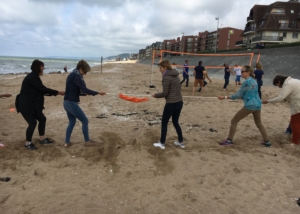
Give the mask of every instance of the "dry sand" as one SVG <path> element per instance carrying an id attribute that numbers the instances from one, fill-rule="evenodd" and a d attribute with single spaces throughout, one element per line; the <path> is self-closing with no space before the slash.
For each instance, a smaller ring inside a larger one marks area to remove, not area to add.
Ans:
<path id="1" fill-rule="evenodd" d="M 14 106 L 15 96 L 1 100 L 1 118 L 0 141 L 8 146 L 0 149 L 0 177 L 12 177 L 10 182 L 0 182 L 0 214 L 34 214 L 129 213 L 202 213 L 206 214 L 231 213 L 265 213 L 269 214 L 300 213 L 300 208 L 294 199 L 300 197 L 300 173 L 299 169 L 300 147 L 292 144 L 289 137 L 283 134 L 289 122 L 289 107 L 284 103 L 262 106 L 262 120 L 273 144 L 272 148 L 266 148 L 260 145 L 262 138 L 253 121 L 253 117 L 249 116 L 239 123 L 233 146 L 224 148 L 218 145 L 227 135 L 231 119 L 244 104 L 240 101 L 201 99 L 198 94 L 196 98 L 184 98 L 184 105 L 180 119 L 186 145 L 186 149 L 177 149 L 172 143 L 178 138 L 170 121 L 168 132 L 166 149 L 162 150 L 151 145 L 160 138 L 160 119 L 165 103 L 164 99 L 154 99 L 141 103 L 132 103 L 119 98 L 117 93 L 134 94 L 152 94 L 161 90 L 161 75 L 155 66 L 153 83 L 157 89 L 149 88 L 151 72 L 151 66 L 127 63 L 104 64 L 102 75 L 99 66 L 94 68 L 92 72 L 84 77 L 88 88 L 112 93 L 104 96 L 91 96 L 81 97 L 81 107 L 89 118 L 90 138 L 99 142 L 96 147 L 90 148 L 83 147 L 83 136 L 81 132 L 81 122 L 76 123 L 71 139 L 74 145 L 67 149 L 63 147 L 65 132 L 68 120 L 62 104 L 63 100 L 61 96 L 45 98 L 45 114 L 47 118 L 46 135 L 55 140 L 54 145 L 38 145 L 38 134 L 35 130 L 33 141 L 39 146 L 37 151 L 28 151 L 23 146 L 27 124 L 20 114 L 10 113 L 9 109 Z M 23 76 L 6 76 L 0 76 L 0 93 L 11 93 L 15 95 L 19 92 Z M 233 85 L 233 77 L 226 93 L 222 90 L 223 80 L 213 79 L 213 83 L 206 85 L 206 96 L 229 95 L 238 90 Z M 64 90 L 67 74 L 49 74 L 42 77 L 43 84 L 53 89 Z M 262 87 L 263 98 L 276 96 L 280 90 L 274 87 Z M 187 88 L 182 86 L 183 95 L 188 96 L 192 95 L 192 84 Z M 218 132 L 209 132 L 210 127 Z M 108 117 L 101 119 L 96 116 Z"/>

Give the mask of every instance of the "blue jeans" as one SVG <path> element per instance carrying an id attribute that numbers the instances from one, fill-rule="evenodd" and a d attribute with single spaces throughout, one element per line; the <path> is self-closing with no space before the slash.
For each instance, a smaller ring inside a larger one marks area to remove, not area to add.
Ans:
<path id="1" fill-rule="evenodd" d="M 69 124 L 66 131 L 66 137 L 65 142 L 68 143 L 70 142 L 70 138 L 74 127 L 76 123 L 76 118 L 81 121 L 82 125 L 82 130 L 84 137 L 85 142 L 87 142 L 91 139 L 89 139 L 88 128 L 88 119 L 82 110 L 79 106 L 77 102 L 72 102 L 65 100 L 64 101 L 64 109 L 66 110 L 69 121 Z"/>
<path id="2" fill-rule="evenodd" d="M 241 75 L 237 75 L 236 78 L 235 82 L 240 82 Z"/>
<path id="3" fill-rule="evenodd" d="M 223 88 L 224 89 L 226 89 L 227 85 L 228 87 L 229 81 L 229 76 L 227 79 L 225 76 L 224 80 L 225 78 L 225 82 Z"/>
<path id="4" fill-rule="evenodd" d="M 186 80 L 186 87 L 188 87 L 189 79 L 189 75 L 184 74 L 183 77 L 183 81 L 182 79 L 181 84 Z"/>
<path id="5" fill-rule="evenodd" d="M 178 122 L 182 107 L 183 107 L 183 103 L 181 100 L 180 102 L 174 103 L 166 103 L 165 107 L 164 108 L 162 119 L 161 134 L 160 142 L 163 144 L 165 143 L 167 132 L 168 123 L 170 118 L 172 117 L 172 121 L 173 125 L 174 126 L 178 136 L 178 140 L 181 144 L 183 141 L 182 131 Z"/>

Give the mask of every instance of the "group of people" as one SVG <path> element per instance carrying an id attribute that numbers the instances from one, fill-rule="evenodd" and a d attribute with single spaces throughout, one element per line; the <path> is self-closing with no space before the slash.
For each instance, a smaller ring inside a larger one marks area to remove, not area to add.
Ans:
<path id="1" fill-rule="evenodd" d="M 233 140 L 237 127 L 238 122 L 250 114 L 253 114 L 254 121 L 263 138 L 263 142 L 261 144 L 266 147 L 270 147 L 271 143 L 266 130 L 261 121 L 261 110 L 262 104 L 279 102 L 285 100 L 290 104 L 292 117 L 291 115 L 290 127 L 293 131 L 292 143 L 300 144 L 300 80 L 294 79 L 290 77 L 279 75 L 274 78 L 273 85 L 282 88 L 282 89 L 278 97 L 269 100 L 261 101 L 261 95 L 260 88 L 262 84 L 262 77 L 263 73 L 261 64 L 257 62 L 255 72 L 249 64 L 244 66 L 240 69 L 235 70 L 237 77 L 236 82 L 240 84 L 240 77 L 245 79 L 237 93 L 229 96 L 219 96 L 218 100 L 231 99 L 241 99 L 245 102 L 243 108 L 237 112 L 231 121 L 231 124 L 227 138 L 219 144 L 222 146 L 229 146 L 233 145 Z M 151 96 L 158 98 L 166 97 L 166 103 L 163 114 L 161 136 L 160 142 L 154 143 L 154 146 L 165 150 L 165 144 L 167 129 L 167 125 L 170 118 L 172 115 L 172 121 L 178 136 L 178 141 L 174 142 L 175 145 L 184 148 L 182 132 L 178 122 L 181 110 L 182 110 L 182 98 L 180 85 L 184 82 L 177 77 L 179 73 L 171 67 L 169 61 L 165 60 L 159 64 L 162 75 L 163 92 Z M 196 65 L 194 74 L 195 78 L 195 85 L 200 84 L 201 89 L 203 86 L 203 74 L 204 68 L 200 60 L 197 67 Z M 225 70 L 225 89 L 228 84 L 231 71 L 227 63 L 224 64 Z M 186 59 L 184 70 L 184 76 L 188 75 L 185 72 L 188 65 L 188 61 Z M 195 91 L 195 86 L 193 92 Z"/>
<path id="2" fill-rule="evenodd" d="M 38 121 L 39 143 L 42 144 L 50 144 L 54 142 L 50 139 L 45 137 L 46 118 L 42 111 L 44 108 L 44 96 L 55 96 L 60 95 L 64 96 L 64 108 L 69 120 L 69 124 L 66 130 L 65 147 L 71 146 L 70 137 L 76 122 L 76 119 L 80 120 L 82 124 L 82 131 L 85 139 L 84 145 L 88 146 L 91 145 L 95 145 L 94 141 L 90 140 L 88 130 L 88 119 L 78 104 L 80 100 L 78 96 L 82 93 L 95 96 L 99 94 L 101 95 L 105 95 L 105 93 L 91 90 L 86 87 L 83 77 L 86 73 L 90 71 L 90 67 L 86 61 L 82 60 L 78 62 L 76 69 L 67 77 L 65 91 L 60 91 L 48 88 L 42 84 L 40 76 L 43 75 L 44 67 L 44 63 L 39 60 L 34 60 L 31 66 L 32 72 L 27 75 L 24 79 L 21 86 L 20 94 L 17 95 L 15 103 L 17 112 L 20 112 L 27 123 L 28 123 L 28 127 L 26 131 L 26 138 L 25 147 L 30 150 L 34 150 L 38 148 L 32 142 L 32 137 Z"/>
<path id="3" fill-rule="evenodd" d="M 20 94 L 16 98 L 16 106 L 17 112 L 20 112 L 28 124 L 26 132 L 26 138 L 25 147 L 31 150 L 38 149 L 32 142 L 32 137 L 38 121 L 39 140 L 40 144 L 49 144 L 53 143 L 51 139 L 45 137 L 46 118 L 42 111 L 44 108 L 44 96 L 55 96 L 60 95 L 64 96 L 64 106 L 69 122 L 66 132 L 65 143 L 65 147 L 71 146 L 70 138 L 77 119 L 81 121 L 82 125 L 82 132 L 84 136 L 84 145 L 88 146 L 97 144 L 95 141 L 90 140 L 88 129 L 88 119 L 78 104 L 80 94 L 97 95 L 104 95 L 107 93 L 94 91 L 87 88 L 83 77 L 90 71 L 90 67 L 87 62 L 83 60 L 79 61 L 76 68 L 67 76 L 65 91 L 60 91 L 48 88 L 43 85 L 40 76 L 43 75 L 44 63 L 39 60 L 34 60 L 31 67 L 32 72 L 25 77 L 22 83 Z M 242 99 L 244 102 L 244 107 L 236 113 L 232 120 L 228 136 L 220 145 L 225 146 L 233 145 L 233 140 L 237 127 L 238 122 L 250 114 L 252 114 L 256 125 L 263 137 L 262 146 L 271 147 L 270 139 L 261 121 L 261 108 L 262 104 L 279 102 L 285 100 L 290 104 L 291 110 L 291 116 L 290 125 L 293 132 L 292 142 L 296 144 L 300 144 L 300 80 L 285 76 L 278 75 L 274 78 L 273 85 L 282 89 L 278 97 L 268 100 L 261 101 L 258 91 L 259 86 L 253 70 L 251 66 L 246 65 L 241 68 L 241 77 L 245 79 L 237 93 L 229 96 L 219 96 L 218 100 L 231 99 Z M 179 123 L 179 119 L 183 105 L 183 99 L 181 91 L 181 82 L 179 76 L 179 72 L 173 68 L 168 60 L 163 60 L 159 65 L 159 69 L 162 75 L 162 81 L 163 89 L 161 93 L 152 94 L 153 98 L 165 98 L 166 102 L 162 115 L 161 134 L 160 140 L 152 145 L 165 150 L 168 123 L 171 117 L 173 125 L 177 133 L 178 138 L 174 143 L 174 145 L 181 148 L 185 148 L 184 140 L 181 128 Z M 203 76 L 205 70 L 202 65 L 202 61 L 199 61 L 198 66 L 195 67 L 195 83 L 200 84 L 203 92 L 204 83 Z M 7 97 L 12 96 L 9 94 L 5 94 L 0 97 Z"/>

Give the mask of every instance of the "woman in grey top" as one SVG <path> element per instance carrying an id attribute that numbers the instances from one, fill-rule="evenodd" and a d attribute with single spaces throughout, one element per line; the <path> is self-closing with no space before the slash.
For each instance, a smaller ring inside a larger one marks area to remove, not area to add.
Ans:
<path id="1" fill-rule="evenodd" d="M 156 147 L 163 149 L 165 149 L 165 143 L 167 132 L 167 128 L 169 120 L 172 116 L 172 122 L 176 130 L 178 137 L 178 141 L 174 142 L 175 146 L 180 146 L 178 147 L 184 148 L 182 132 L 181 128 L 178 122 L 181 111 L 183 104 L 181 90 L 181 86 L 179 77 L 179 73 L 177 70 L 173 70 L 169 61 L 165 60 L 160 63 L 159 62 L 160 70 L 162 74 L 162 78 L 163 92 L 152 95 L 152 97 L 157 98 L 165 98 L 166 102 L 163 113 L 162 120 L 161 133 L 161 137 L 159 142 L 152 144 Z"/>

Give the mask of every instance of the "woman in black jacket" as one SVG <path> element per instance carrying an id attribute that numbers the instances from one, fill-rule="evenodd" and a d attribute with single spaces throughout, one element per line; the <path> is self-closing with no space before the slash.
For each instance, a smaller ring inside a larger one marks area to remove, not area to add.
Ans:
<path id="1" fill-rule="evenodd" d="M 17 111 L 21 113 L 23 117 L 29 125 L 26 131 L 26 140 L 25 147 L 31 150 L 37 149 L 33 143 L 31 142 L 34 131 L 38 121 L 39 122 L 38 127 L 39 134 L 40 138 L 39 142 L 42 144 L 48 144 L 53 143 L 49 138 L 45 138 L 45 134 L 46 118 L 43 113 L 44 105 L 44 95 L 54 96 L 58 95 L 64 95 L 64 92 L 51 89 L 44 86 L 40 78 L 43 73 L 44 67 L 44 63 L 39 60 L 34 60 L 31 66 L 32 72 L 25 77 L 22 83 L 20 94 L 16 97 L 16 107 Z"/>

